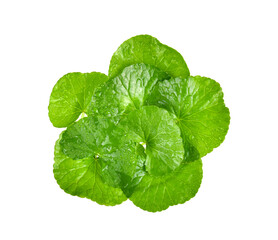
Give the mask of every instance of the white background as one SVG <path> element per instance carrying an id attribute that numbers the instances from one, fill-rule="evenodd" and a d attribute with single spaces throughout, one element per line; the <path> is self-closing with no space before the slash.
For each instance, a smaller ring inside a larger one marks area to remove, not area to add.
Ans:
<path id="1" fill-rule="evenodd" d="M 1 135 L 0 198 L 0 239 L 6 240 L 15 239 L 52 239 L 99 239 L 222 239 L 278 239 L 278 193 L 277 118 L 278 90 L 278 39 L 277 32 L 278 18 L 276 1 L 263 0 L 259 1 L 195 1 L 130 1 L 81 1 L 50 1 L 11 1 L 6 0 L 0 2 L 0 72 Z M 225 141 L 221 146 L 203 159 L 204 176 L 201 188 L 195 198 L 185 204 L 172 207 L 160 213 L 150 213 L 137 208 L 129 200 L 116 207 L 101 206 L 89 200 L 71 196 L 63 192 L 55 182 L 52 171 L 53 159 L 53 147 L 61 129 L 54 129 L 48 119 L 48 102 L 50 93 L 56 81 L 66 73 L 77 71 L 83 72 L 100 71 L 107 73 L 110 59 L 113 53 L 123 41 L 138 34 L 149 34 L 156 37 L 162 42 L 176 49 L 184 56 L 192 75 L 200 75 L 212 78 L 221 83 L 225 96 L 225 101 L 231 112 L 231 125 Z"/>

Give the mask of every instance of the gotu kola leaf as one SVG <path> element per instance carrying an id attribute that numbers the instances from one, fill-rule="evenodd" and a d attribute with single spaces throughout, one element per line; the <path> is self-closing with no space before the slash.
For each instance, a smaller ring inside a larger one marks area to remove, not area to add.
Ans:
<path id="1" fill-rule="evenodd" d="M 98 117 L 88 117 L 80 120 L 69 127 L 67 129 L 63 134 L 60 143 L 63 153 L 74 160 L 86 158 L 95 158 L 101 169 L 100 175 L 103 181 L 109 185 L 115 187 L 120 187 L 128 197 L 130 195 L 134 187 L 138 184 L 145 173 L 143 170 L 144 158 L 138 157 L 137 150 L 138 144 L 127 138 L 123 129 L 117 127 L 111 120 Z"/>
<path id="2" fill-rule="evenodd" d="M 152 65 L 158 68 L 173 77 L 189 77 L 189 70 L 181 54 L 174 49 L 165 45 L 161 43 L 155 38 L 149 35 L 139 35 L 129 39 L 122 43 L 113 55 L 110 62 L 109 71 L 109 79 L 113 78 L 120 74 L 125 67 L 138 63 L 143 63 Z"/>
<path id="3" fill-rule="evenodd" d="M 143 145 L 146 149 L 146 154 L 145 171 L 154 176 L 160 176 L 171 172 L 176 169 L 180 165 L 184 158 L 184 150 L 179 128 L 175 123 L 174 120 L 166 110 L 153 106 L 145 106 L 128 114 L 127 118 L 125 118 L 119 123 L 127 130 L 127 136 L 134 141 Z"/>
<path id="4" fill-rule="evenodd" d="M 126 200 L 126 196 L 124 194 L 121 189 L 109 186 L 103 182 L 100 176 L 101 168 L 97 160 L 91 157 L 78 160 L 74 160 L 66 156 L 62 151 L 60 145 L 61 135 L 55 145 L 54 170 L 53 170 L 55 179 L 59 185 L 65 192 L 75 196 L 83 197 L 93 200 L 99 204 L 104 205 L 111 206 L 119 204 Z"/>
<path id="5" fill-rule="evenodd" d="M 53 89 L 50 97 L 49 108 L 48 106 L 50 120 L 55 127 L 66 127 L 73 123 L 78 118 L 81 113 L 87 113 L 87 108 L 91 100 L 91 98 L 96 88 L 108 80 L 108 77 L 104 74 L 96 72 L 86 73 L 75 72 L 73 73 L 68 73 L 58 80 Z"/>
<path id="6" fill-rule="evenodd" d="M 152 92 L 148 97 L 146 101 L 146 105 L 154 105 L 166 109 L 176 116 L 176 121 L 181 130 L 182 135 L 185 140 L 193 144 L 200 153 L 201 157 L 212 151 L 214 147 L 218 147 L 223 142 L 228 130 L 230 121 L 229 109 L 225 106 L 223 98 L 223 93 L 219 83 L 211 79 L 199 76 L 191 77 L 186 79 L 176 78 L 159 82 L 154 88 Z"/>
<path id="7" fill-rule="evenodd" d="M 138 185 L 130 198 L 131 201 L 137 206 L 144 210 L 155 212 L 164 210 L 171 206 L 184 203 L 194 197 L 198 191 L 202 181 L 203 172 L 202 171 L 202 164 L 201 160 L 197 160 L 189 163 L 182 163 L 177 169 L 170 173 L 162 176 L 154 176 L 146 174 Z"/>
<path id="8" fill-rule="evenodd" d="M 168 75 L 156 68 L 150 65 L 142 64 L 136 64 L 125 68 L 120 75 L 110 80 L 105 84 L 101 87 L 97 89 L 92 98 L 91 104 L 89 108 L 90 109 L 89 113 L 100 115 L 106 117 L 116 117 L 120 118 L 122 115 L 126 115 L 130 112 L 143 106 L 145 100 L 150 93 L 157 82 L 161 80 L 168 79 Z"/>

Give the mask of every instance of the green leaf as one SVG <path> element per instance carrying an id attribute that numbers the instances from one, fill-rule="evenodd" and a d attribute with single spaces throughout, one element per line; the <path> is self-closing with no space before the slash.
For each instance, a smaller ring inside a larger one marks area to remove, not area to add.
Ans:
<path id="1" fill-rule="evenodd" d="M 184 150 L 179 128 L 175 123 L 174 120 L 166 110 L 153 106 L 146 106 L 132 112 L 127 117 L 120 122 L 127 130 L 128 135 L 134 142 L 140 143 L 146 147 L 146 161 L 145 166 L 148 173 L 155 176 L 160 176 L 171 172 L 179 166 L 183 160 L 184 156 Z"/>
<path id="2" fill-rule="evenodd" d="M 122 73 L 118 76 L 110 80 L 104 85 L 100 88 L 96 90 L 95 94 L 93 96 L 89 112 L 99 115 L 107 117 L 114 117 L 128 114 L 130 112 L 143 106 L 145 99 L 150 93 L 157 81 L 162 80 L 169 78 L 165 73 L 154 67 L 149 65 L 141 64 L 135 64 L 124 69 Z"/>
<path id="3" fill-rule="evenodd" d="M 202 181 L 202 164 L 201 160 L 199 160 L 189 163 L 182 163 L 180 167 L 170 174 L 159 177 L 155 177 L 148 174 L 144 176 L 142 180 L 137 187 L 132 195 L 130 199 L 134 204 L 142 209 L 147 211 L 154 212 L 161 211 L 166 209 L 170 206 L 184 203 L 194 197 L 198 191 Z"/>
<path id="4" fill-rule="evenodd" d="M 203 77 L 197 76 L 186 79 L 175 78 L 175 79 L 166 80 L 157 84 L 146 101 L 146 105 L 154 105 L 166 109 L 175 115 L 177 123 L 180 128 L 184 140 L 193 144 L 200 153 L 201 157 L 204 156 L 222 143 L 228 130 L 230 121 L 229 109 L 225 106 L 223 98 L 223 93 L 219 83 L 211 79 Z"/>
<path id="5" fill-rule="evenodd" d="M 189 70 L 183 58 L 180 53 L 173 49 L 161 43 L 155 38 L 149 35 L 138 35 L 127 40 L 123 43 L 120 46 L 117 50 L 113 55 L 110 62 L 109 71 L 108 75 L 110 79 L 115 77 L 121 73 L 124 68 L 130 65 L 138 63 L 143 63 L 152 65 L 158 68 L 173 77 L 189 77 Z"/>
<path id="6" fill-rule="evenodd" d="M 80 120 L 69 127 L 67 129 L 63 134 L 60 143 L 63 153 L 67 156 L 75 160 L 91 157 L 97 160 L 101 168 L 101 172 L 100 174 L 104 182 L 113 187 L 119 187 L 128 195 L 132 194 L 133 189 L 140 181 L 145 172 L 143 171 L 144 159 L 138 157 L 137 150 L 138 144 L 127 138 L 126 134 L 123 129 L 117 127 L 111 120 L 98 117 L 88 117 Z"/>
<path id="7" fill-rule="evenodd" d="M 99 163 L 96 159 L 92 158 L 88 158 L 80 160 L 74 160 L 70 158 L 63 154 L 61 150 L 60 143 L 61 135 L 55 145 L 54 170 L 53 170 L 55 179 L 59 185 L 65 192 L 70 194 L 74 196 L 84 197 L 92 200 L 99 204 L 104 205 L 111 206 L 119 204 L 126 200 L 126 197 L 123 193 L 121 189 L 109 186 L 103 182 L 100 176 L 101 170 Z"/>
<path id="8" fill-rule="evenodd" d="M 112 160 L 104 161 L 101 162 L 102 167 L 102 171 L 101 175 L 105 182 L 111 186 L 120 187 L 123 191 L 127 197 L 130 197 L 135 189 L 142 179 L 142 178 L 146 173 L 144 169 L 144 164 L 146 160 L 146 157 L 144 152 L 144 148 L 139 144 L 137 144 L 135 153 L 133 153 L 134 155 L 128 158 L 124 156 L 121 160 L 117 162 Z M 134 159 L 131 162 L 130 159 Z"/>
<path id="9" fill-rule="evenodd" d="M 66 127 L 73 123 L 78 118 L 81 113 L 86 113 L 93 94 L 96 88 L 108 80 L 108 77 L 104 74 L 96 72 L 88 73 L 84 73 L 77 72 L 73 73 L 68 73 L 58 80 L 53 89 L 50 97 L 49 108 L 48 106 L 50 120 L 55 127 Z"/>

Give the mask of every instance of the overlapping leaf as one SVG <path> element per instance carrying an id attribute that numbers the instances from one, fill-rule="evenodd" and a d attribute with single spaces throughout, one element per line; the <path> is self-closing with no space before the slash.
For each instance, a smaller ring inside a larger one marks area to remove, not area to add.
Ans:
<path id="1" fill-rule="evenodd" d="M 179 128 L 175 123 L 174 120 L 166 110 L 153 106 L 145 106 L 138 110 L 131 112 L 121 124 L 125 126 L 129 139 L 130 138 L 136 142 L 140 143 L 146 147 L 146 159 L 145 166 L 148 173 L 155 176 L 160 176 L 171 172 L 176 169 L 180 165 L 184 158 L 184 150 Z"/>
<path id="2" fill-rule="evenodd" d="M 88 73 L 84 73 L 77 72 L 73 73 L 68 73 L 58 80 L 53 89 L 50 97 L 49 108 L 48 106 L 50 120 L 55 127 L 66 127 L 73 123 L 78 118 L 81 113 L 87 113 L 87 108 L 91 100 L 91 98 L 96 88 L 108 80 L 108 77 L 104 74 L 96 72 Z"/>
<path id="3" fill-rule="evenodd" d="M 101 88 L 97 89 L 92 99 L 90 109 L 90 113 L 100 115 L 106 117 L 120 117 L 129 113 L 130 112 L 143 106 L 145 100 L 150 93 L 152 89 L 159 80 L 169 79 L 168 75 L 156 68 L 152 66 L 144 64 L 136 64 L 128 67 L 123 70 L 121 74 L 114 78 L 110 80 L 104 85 Z"/>
<path id="4" fill-rule="evenodd" d="M 94 158 L 98 163 L 101 168 L 101 176 L 103 181 L 113 187 L 119 187 L 124 191 L 130 194 L 132 190 L 141 179 L 144 174 L 143 168 L 144 160 L 137 155 L 138 147 L 136 143 L 126 137 L 126 133 L 120 128 L 119 128 L 109 119 L 105 119 L 98 117 L 88 117 L 80 120 L 69 127 L 67 129 L 63 134 L 60 143 L 63 153 L 67 156 L 75 160 L 87 158 Z"/>
<path id="5" fill-rule="evenodd" d="M 155 38 L 149 35 L 139 35 L 129 39 L 120 45 L 120 46 L 117 50 L 113 55 L 110 62 L 108 78 L 113 78 L 120 74 L 125 67 L 138 63 L 143 63 L 151 65 L 156 67 L 173 77 L 189 77 L 189 70 L 181 54 L 174 49 L 167 46 L 161 43 Z"/>
<path id="6" fill-rule="evenodd" d="M 201 184 L 202 180 L 202 164 L 201 160 L 197 160 L 189 163 L 182 163 L 181 166 L 174 171 L 169 174 L 163 176 L 155 177 L 149 174 L 145 175 L 134 192 L 130 199 L 134 204 L 142 209 L 152 212 L 162 211 L 166 209 L 170 206 L 181 204 L 189 200 L 196 195 Z"/>
<path id="7" fill-rule="evenodd" d="M 83 197 L 93 200 L 99 204 L 104 205 L 111 206 L 119 204 L 126 200 L 126 196 L 124 194 L 121 189 L 112 187 L 104 183 L 100 176 L 101 172 L 101 168 L 98 161 L 92 157 L 85 158 L 80 160 L 74 160 L 68 157 L 63 153 L 61 149 L 60 144 L 61 136 L 55 145 L 54 170 L 54 176 L 60 186 L 65 192 L 75 196 Z"/>
<path id="8" fill-rule="evenodd" d="M 223 142 L 228 130 L 230 120 L 229 109 L 225 106 L 223 98 L 223 93 L 219 83 L 211 79 L 203 77 L 197 76 L 185 79 L 177 78 L 164 81 L 157 84 L 152 92 L 148 97 L 145 104 L 154 105 L 166 109 L 175 115 L 177 123 L 181 130 L 183 138 L 194 145 L 200 153 L 201 157 L 212 151 L 214 147 L 218 147 Z"/>

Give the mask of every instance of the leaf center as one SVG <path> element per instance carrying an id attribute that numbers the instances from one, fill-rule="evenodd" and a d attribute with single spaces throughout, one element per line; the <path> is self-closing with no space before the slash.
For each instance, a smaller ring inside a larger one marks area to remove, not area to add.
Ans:
<path id="1" fill-rule="evenodd" d="M 146 143 L 144 142 L 139 142 L 139 144 L 141 144 L 144 148 L 146 151 Z"/>

